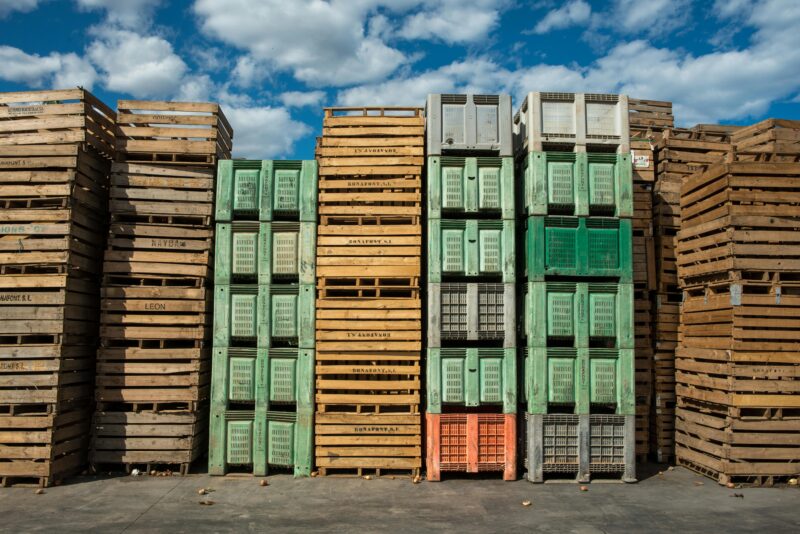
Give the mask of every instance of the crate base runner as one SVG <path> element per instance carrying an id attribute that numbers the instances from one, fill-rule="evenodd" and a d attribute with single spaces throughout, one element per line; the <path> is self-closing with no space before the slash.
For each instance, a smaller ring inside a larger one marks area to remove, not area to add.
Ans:
<path id="1" fill-rule="evenodd" d="M 577 482 L 589 482 L 592 476 L 599 475 L 604 478 L 608 475 L 618 475 L 623 482 L 636 482 L 635 473 L 635 416 L 601 415 L 575 415 L 559 414 L 539 415 L 527 414 L 527 480 L 540 484 L 548 478 L 573 478 Z"/>
<path id="2" fill-rule="evenodd" d="M 231 471 L 251 473 L 256 476 L 264 476 L 272 469 L 292 469 L 295 477 L 310 476 L 312 458 L 311 448 L 312 442 L 312 424 L 313 414 L 309 412 L 289 412 L 267 411 L 265 415 L 257 417 L 257 412 L 240 410 L 219 411 L 212 406 L 212 431 L 209 441 L 209 475 L 223 475 Z"/>
<path id="3" fill-rule="evenodd" d="M 427 466 L 427 481 L 440 481 L 442 472 L 464 472 L 468 473 L 491 472 L 502 472 L 503 480 L 515 480 L 517 475 L 516 457 L 517 437 L 517 414 L 428 414 L 426 416 Z"/>
<path id="4" fill-rule="evenodd" d="M 418 476 L 421 466 L 422 444 L 421 414 L 370 414 L 318 413 L 315 417 L 315 444 L 316 464 L 320 475 L 360 476 L 364 474 Z"/>
<path id="5" fill-rule="evenodd" d="M 90 463 L 94 470 L 111 465 L 118 466 L 123 465 L 127 470 L 133 465 L 180 465 L 181 474 L 186 474 L 191 463 L 199 457 L 205 449 L 205 436 L 208 425 L 208 411 L 204 409 L 195 412 L 124 412 L 96 411 L 94 418 L 92 448 L 90 452 Z"/>

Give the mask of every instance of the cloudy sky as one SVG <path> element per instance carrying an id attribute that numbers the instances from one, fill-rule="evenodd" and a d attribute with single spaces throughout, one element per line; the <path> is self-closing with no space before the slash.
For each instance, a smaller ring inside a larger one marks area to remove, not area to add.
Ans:
<path id="1" fill-rule="evenodd" d="M 0 91 L 84 85 L 113 107 L 118 98 L 211 100 L 221 102 L 235 130 L 235 154 L 246 158 L 312 158 L 315 137 L 321 128 L 321 107 L 336 105 L 423 105 L 428 92 L 509 92 L 516 108 L 527 91 L 619 92 L 640 98 L 672 100 L 677 121 L 684 127 L 703 122 L 748 123 L 770 116 L 800 119 L 800 0 L 565 0 L 173 0 L 0 0 Z"/>

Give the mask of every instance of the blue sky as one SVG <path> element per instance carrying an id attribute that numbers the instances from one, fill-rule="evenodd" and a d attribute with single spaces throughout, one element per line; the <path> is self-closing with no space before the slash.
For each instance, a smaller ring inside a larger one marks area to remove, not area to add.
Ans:
<path id="1" fill-rule="evenodd" d="M 219 101 L 235 129 L 235 155 L 254 158 L 313 158 L 314 138 L 321 129 L 323 105 L 422 105 L 428 92 L 509 92 L 516 108 L 527 91 L 620 92 L 635 97 L 673 101 L 677 123 L 687 127 L 700 122 L 751 123 L 766 117 L 800 118 L 800 0 L 611 0 L 607 1 L 413 0 L 0 0 L 0 91 L 84 85 L 114 108 L 118 98 L 204 100 Z"/>

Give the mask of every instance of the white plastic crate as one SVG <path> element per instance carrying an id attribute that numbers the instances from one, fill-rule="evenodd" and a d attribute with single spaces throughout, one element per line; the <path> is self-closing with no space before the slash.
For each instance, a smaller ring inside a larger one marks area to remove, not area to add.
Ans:
<path id="1" fill-rule="evenodd" d="M 630 143 L 628 116 L 628 99 L 627 95 L 576 93 L 530 92 L 513 118 L 514 153 L 518 155 L 542 151 L 554 146 L 573 145 L 579 152 L 596 147 L 615 148 L 618 153 L 629 153 Z"/>

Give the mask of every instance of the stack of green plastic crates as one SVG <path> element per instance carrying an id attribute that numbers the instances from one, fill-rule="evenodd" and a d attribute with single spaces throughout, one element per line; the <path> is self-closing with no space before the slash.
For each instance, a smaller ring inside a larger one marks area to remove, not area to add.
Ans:
<path id="1" fill-rule="evenodd" d="M 523 302 L 524 384 L 527 417 L 528 479 L 538 483 L 547 478 L 573 477 L 582 482 L 592 477 L 609 475 L 632 481 L 635 476 L 635 434 L 634 331 L 632 237 L 633 202 L 631 156 L 624 149 L 628 139 L 623 136 L 615 152 L 595 152 L 592 145 L 546 145 L 554 150 L 517 152 L 517 181 L 523 192 L 520 204 L 524 217 L 522 268 L 526 277 L 520 294 Z"/>
<path id="2" fill-rule="evenodd" d="M 315 311 L 315 262 L 317 202 L 317 165 L 315 161 L 225 160 L 220 162 L 216 206 L 214 326 L 209 457 L 209 472 L 218 475 L 234 470 L 265 476 L 270 469 L 293 469 L 295 476 L 309 476 L 312 466 Z"/>

